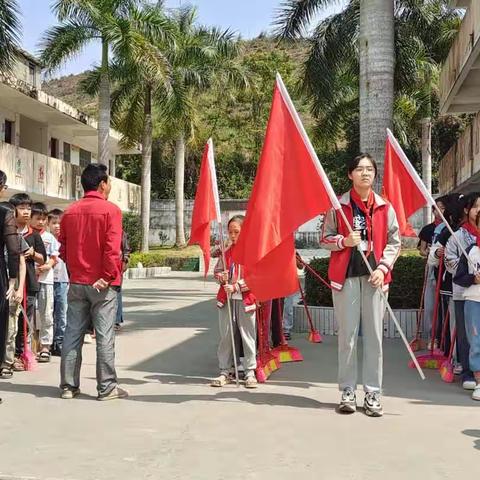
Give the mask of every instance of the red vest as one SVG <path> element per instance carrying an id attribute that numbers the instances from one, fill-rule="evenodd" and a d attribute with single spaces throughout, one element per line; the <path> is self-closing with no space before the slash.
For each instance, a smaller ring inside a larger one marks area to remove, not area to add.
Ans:
<path id="1" fill-rule="evenodd" d="M 373 253 L 377 265 L 381 259 L 388 240 L 388 212 L 391 205 L 387 203 L 383 205 L 375 204 L 372 217 Z M 336 290 L 342 290 L 350 260 L 352 249 L 347 247 L 339 251 L 332 251 L 329 264 L 328 274 L 332 288 Z M 350 232 L 341 215 L 336 212 L 337 224 L 338 233 L 347 238 Z M 341 204 L 343 210 L 350 225 L 353 225 L 353 213 L 350 200 L 348 204 Z M 384 284 L 390 283 L 392 279 L 390 270 L 385 276 Z"/>

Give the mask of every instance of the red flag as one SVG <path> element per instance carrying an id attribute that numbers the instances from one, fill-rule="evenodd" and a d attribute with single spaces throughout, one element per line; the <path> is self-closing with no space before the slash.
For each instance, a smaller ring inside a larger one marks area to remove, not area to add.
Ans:
<path id="1" fill-rule="evenodd" d="M 401 235 L 406 236 L 415 237 L 416 233 L 408 222 L 408 218 L 419 209 L 427 205 L 434 206 L 434 200 L 416 171 L 408 159 L 397 141 L 390 130 L 387 128 L 387 138 L 385 152 L 384 173 L 382 194 L 393 206 L 397 216 Z"/>
<path id="2" fill-rule="evenodd" d="M 265 139 L 251 196 L 249 201 L 245 220 L 233 256 L 236 261 L 245 267 L 245 281 L 259 301 L 287 296 L 299 290 L 295 258 L 294 233 L 302 224 L 332 207 L 341 208 L 338 201 L 311 144 L 280 76 L 278 75 Z"/>
<path id="3" fill-rule="evenodd" d="M 203 252 L 205 267 L 205 277 L 209 271 L 210 256 L 210 225 L 211 221 L 215 220 L 220 223 L 221 219 L 219 200 L 214 160 L 213 143 L 210 138 L 207 143 L 203 154 L 192 217 L 191 232 L 189 245 L 198 244 L 201 248 Z"/>

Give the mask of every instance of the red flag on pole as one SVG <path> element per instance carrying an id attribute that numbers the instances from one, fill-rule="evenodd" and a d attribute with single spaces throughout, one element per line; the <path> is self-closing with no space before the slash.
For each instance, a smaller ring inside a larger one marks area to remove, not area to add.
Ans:
<path id="1" fill-rule="evenodd" d="M 240 236 L 233 255 L 234 260 L 244 266 L 246 283 L 259 301 L 286 296 L 298 291 L 298 283 L 295 256 L 294 233 L 302 224 L 332 207 L 340 208 L 339 202 L 317 157 L 280 76 L 278 73 L 267 130 L 254 184 Z"/>
<path id="2" fill-rule="evenodd" d="M 221 218 L 214 157 L 213 144 L 212 139 L 209 139 L 204 149 L 195 199 L 192 217 L 191 232 L 189 245 L 198 244 L 201 248 L 203 252 L 205 267 L 205 277 L 209 271 L 210 256 L 210 223 L 215 220 L 220 223 Z"/>
<path id="3" fill-rule="evenodd" d="M 385 154 L 383 186 L 382 193 L 385 198 L 391 203 L 396 213 L 400 229 L 400 233 L 404 236 L 416 236 L 416 234 L 408 222 L 408 218 L 419 209 L 427 205 L 433 206 L 435 202 L 415 169 L 408 159 L 391 131 L 387 128 L 387 136 Z"/>

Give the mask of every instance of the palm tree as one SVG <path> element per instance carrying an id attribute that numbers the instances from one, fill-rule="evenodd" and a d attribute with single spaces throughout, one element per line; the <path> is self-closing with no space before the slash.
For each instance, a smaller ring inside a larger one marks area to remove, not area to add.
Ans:
<path id="1" fill-rule="evenodd" d="M 196 8 L 188 7 L 176 11 L 172 16 L 175 27 L 175 46 L 166 54 L 172 69 L 171 91 L 163 94 L 157 102 L 162 122 L 161 128 L 175 144 L 175 198 L 176 220 L 176 246 L 185 246 L 184 215 L 184 191 L 185 155 L 187 143 L 194 139 L 197 121 L 195 102 L 199 94 L 220 85 L 230 85 L 236 82 L 240 83 L 245 80 L 241 70 L 235 62 L 238 53 L 237 44 L 230 30 L 222 31 L 215 28 L 207 28 L 196 25 L 197 13 Z"/>
<path id="2" fill-rule="evenodd" d="M 0 72 L 7 72 L 12 69 L 15 56 L 16 49 L 19 43 L 20 32 L 19 7 L 16 0 L 0 0 Z"/>
<path id="3" fill-rule="evenodd" d="M 135 22 L 135 16 L 140 12 L 134 8 L 139 4 L 139 0 L 56 0 L 53 6 L 53 10 L 57 16 L 60 24 L 47 30 L 42 40 L 42 49 L 41 58 L 51 72 L 67 61 L 73 58 L 88 44 L 92 42 L 101 42 L 101 74 L 99 94 L 98 162 L 108 165 L 110 157 L 109 145 L 110 113 L 110 100 L 109 55 L 111 51 L 115 57 L 121 57 L 127 54 L 131 56 L 142 57 L 144 42 L 136 35 Z"/>
<path id="4" fill-rule="evenodd" d="M 135 18 L 137 41 L 144 44 L 142 56 L 125 55 L 119 58 L 115 57 L 109 68 L 109 76 L 115 87 L 112 93 L 112 123 L 124 136 L 122 141 L 125 146 L 131 146 L 137 142 L 141 142 L 142 150 L 141 199 L 142 237 L 141 252 L 148 252 L 149 246 L 148 242 L 150 217 L 151 181 L 151 162 L 153 130 L 152 111 L 152 99 L 170 91 L 170 66 L 163 52 L 174 42 L 172 24 L 162 11 L 162 7 L 159 3 L 156 7 L 145 5 L 131 17 Z M 101 81 L 101 69 L 97 68 L 88 75 L 81 85 L 82 89 L 90 95 L 96 95 L 100 89 Z"/>
<path id="5" fill-rule="evenodd" d="M 359 18 L 359 29 L 356 31 L 360 73 L 359 77 L 360 93 L 359 101 L 360 105 L 359 113 L 360 123 L 360 149 L 373 155 L 379 165 L 379 174 L 377 178 L 377 183 L 381 181 L 383 170 L 383 162 L 385 138 L 385 128 L 391 126 L 394 100 L 394 68 L 395 62 L 394 39 L 394 0 L 354 0 L 349 3 L 358 6 Z M 287 0 L 277 22 L 281 29 L 281 35 L 285 38 L 293 38 L 299 35 L 317 11 L 336 2 L 332 0 Z M 342 43 L 348 41 L 342 38 Z M 317 81 L 321 81 L 320 76 Z"/>
<path id="6" fill-rule="evenodd" d="M 400 0 L 395 3 L 394 19 L 396 63 L 394 73 L 393 117 L 386 121 L 386 110 L 377 105 L 378 97 L 364 84 L 365 74 L 362 64 L 362 10 L 366 5 L 360 0 L 350 0 L 344 10 L 321 21 L 309 39 L 310 46 L 309 53 L 303 67 L 302 89 L 311 102 L 311 109 L 319 127 L 316 131 L 319 142 L 324 146 L 346 141 L 357 148 L 375 153 L 378 163 L 383 162 L 384 129 L 393 122 L 394 129 L 404 146 L 413 147 L 417 134 L 418 122 L 428 115 L 429 107 L 436 94 L 435 84 L 440 66 L 447 55 L 459 23 L 458 14 L 446 8 L 446 0 Z M 364 143 L 369 134 L 365 127 L 366 122 L 370 126 L 371 136 L 382 150 L 373 150 Z M 356 134 L 358 120 L 360 124 L 359 139 Z M 388 73 L 391 61 L 387 61 Z M 375 106 L 371 112 L 366 109 Z M 375 117 L 376 111 L 381 117 Z"/>

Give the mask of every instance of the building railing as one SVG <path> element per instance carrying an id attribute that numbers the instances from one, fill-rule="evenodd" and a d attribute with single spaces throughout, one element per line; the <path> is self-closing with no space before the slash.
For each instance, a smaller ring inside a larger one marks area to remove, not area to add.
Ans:
<path id="1" fill-rule="evenodd" d="M 480 112 L 473 120 L 456 143 L 442 159 L 439 166 L 439 191 L 442 193 L 450 192 L 460 186 L 465 182 L 473 175 L 480 172 Z"/>
<path id="2" fill-rule="evenodd" d="M 0 169 L 6 172 L 8 179 L 8 184 L 13 190 L 22 191 L 46 197 L 52 201 L 59 200 L 63 202 L 73 201 L 84 196 L 80 181 L 82 168 L 64 161 L 5 143 L 0 141 Z M 123 211 L 133 211 L 138 212 L 140 208 L 140 186 L 112 177 L 112 188 L 109 200 L 117 204 Z"/>
<path id="3" fill-rule="evenodd" d="M 461 26 L 447 57 L 440 74 L 440 104 L 441 110 L 446 103 L 463 69 L 480 37 L 480 2 L 476 1 L 472 1 L 464 16 Z"/>

